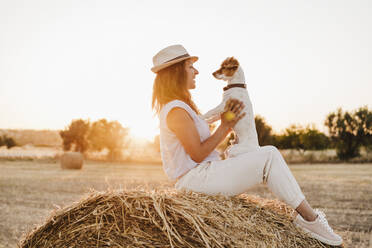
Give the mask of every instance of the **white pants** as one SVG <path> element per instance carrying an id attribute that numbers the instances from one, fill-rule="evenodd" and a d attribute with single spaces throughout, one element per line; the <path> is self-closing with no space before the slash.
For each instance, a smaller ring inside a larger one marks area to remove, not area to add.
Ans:
<path id="1" fill-rule="evenodd" d="M 192 169 L 177 181 L 175 186 L 177 190 L 184 189 L 204 193 L 210 195 L 220 194 L 230 196 L 237 195 L 245 192 L 251 187 L 259 183 L 267 184 L 270 190 L 279 198 L 295 209 L 305 198 L 299 186 L 279 151 L 275 146 L 263 146 L 249 152 L 225 160 L 204 162 Z"/>

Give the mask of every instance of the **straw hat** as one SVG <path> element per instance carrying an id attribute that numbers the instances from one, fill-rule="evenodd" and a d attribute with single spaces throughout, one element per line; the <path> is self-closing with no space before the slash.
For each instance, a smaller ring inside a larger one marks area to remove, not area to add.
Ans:
<path id="1" fill-rule="evenodd" d="M 195 63 L 198 59 L 198 57 L 194 56 L 190 56 L 186 50 L 182 45 L 173 45 L 167 47 L 163 49 L 159 52 L 153 57 L 153 66 L 151 69 L 154 73 L 158 72 L 160 70 L 179 62 L 188 59 L 192 59 Z"/>

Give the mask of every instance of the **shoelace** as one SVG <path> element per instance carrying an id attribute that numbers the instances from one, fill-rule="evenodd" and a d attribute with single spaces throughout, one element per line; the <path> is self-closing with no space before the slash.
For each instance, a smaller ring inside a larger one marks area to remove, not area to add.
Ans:
<path id="1" fill-rule="evenodd" d="M 329 226 L 328 222 L 325 217 L 326 217 L 325 213 L 318 209 L 317 209 L 314 211 L 318 214 L 320 223 L 324 226 L 327 230 L 328 231 L 332 233 L 333 233 L 333 229 Z"/>

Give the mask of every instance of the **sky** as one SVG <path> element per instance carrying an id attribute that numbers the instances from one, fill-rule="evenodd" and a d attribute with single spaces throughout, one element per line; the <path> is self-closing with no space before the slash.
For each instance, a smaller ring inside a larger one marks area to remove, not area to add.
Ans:
<path id="1" fill-rule="evenodd" d="M 157 118 L 151 108 L 152 86 L 155 74 L 150 71 L 153 56 L 164 47 L 175 44 L 182 44 L 190 54 L 198 56 L 200 60 L 193 65 L 200 71 L 196 81 L 196 89 L 191 91 L 194 101 L 203 113 L 218 105 L 222 98 L 222 89 L 226 84 L 213 78 L 212 74 L 226 57 L 233 56 L 238 59 L 245 73 L 247 87 L 255 113 L 263 116 L 277 133 L 292 124 L 315 124 L 318 129 L 325 131 L 323 123 L 327 114 L 340 107 L 348 111 L 364 106 L 372 107 L 372 1 L 321 0 L 264 1 L 181 1 L 169 0 L 165 1 L 61 0 L 0 0 L 0 128 L 21 129 L 65 129 L 72 120 L 81 118 L 93 121 L 103 118 L 117 120 L 125 127 L 130 127 L 132 136 L 150 139 L 159 132 Z"/>

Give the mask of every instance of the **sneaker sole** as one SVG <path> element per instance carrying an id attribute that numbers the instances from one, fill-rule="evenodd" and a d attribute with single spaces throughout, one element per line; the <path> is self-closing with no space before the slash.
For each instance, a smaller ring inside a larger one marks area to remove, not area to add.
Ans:
<path id="1" fill-rule="evenodd" d="M 296 227 L 298 227 L 304 231 L 307 234 L 313 238 L 314 238 L 324 243 L 329 245 L 338 246 L 342 244 L 343 243 L 342 240 L 340 242 L 336 241 L 329 240 L 315 233 L 314 233 L 306 228 L 296 223 L 294 223 Z"/>

